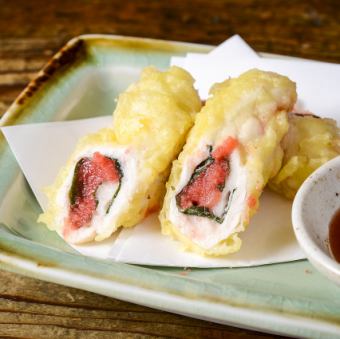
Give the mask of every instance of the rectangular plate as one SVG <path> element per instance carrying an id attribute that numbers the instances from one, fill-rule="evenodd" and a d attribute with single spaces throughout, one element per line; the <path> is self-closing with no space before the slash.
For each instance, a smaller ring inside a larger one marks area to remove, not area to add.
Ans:
<path id="1" fill-rule="evenodd" d="M 199 269 L 185 270 L 177 268 L 143 267 L 94 259 L 77 254 L 55 234 L 36 222 L 37 215 L 42 212 L 1 133 L 0 138 L 0 219 L 3 223 L 0 229 L 0 268 L 48 281 L 70 286 L 167 311 L 240 327 L 295 336 L 318 337 L 336 337 L 340 330 L 340 307 L 339 288 L 318 273 L 305 261 L 249 268 L 227 269 Z M 76 119 L 111 114 L 115 106 L 115 97 L 136 78 L 143 67 L 151 64 L 166 69 L 172 55 L 183 55 L 188 52 L 208 52 L 212 47 L 202 45 L 114 36 L 88 35 L 73 39 L 51 60 L 15 101 L 1 121 L 2 126 L 8 125 Z"/>

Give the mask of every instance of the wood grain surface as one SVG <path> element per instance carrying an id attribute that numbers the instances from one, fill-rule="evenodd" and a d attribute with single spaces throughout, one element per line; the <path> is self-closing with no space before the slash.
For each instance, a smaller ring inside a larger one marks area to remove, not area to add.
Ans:
<path id="1" fill-rule="evenodd" d="M 10 104 L 43 65 L 63 44 L 76 35 L 88 33 L 103 33 L 136 36 L 212 44 L 218 44 L 237 32 L 257 51 L 283 54 L 340 63 L 340 4 L 338 0 L 287 1 L 229 0 L 118 1 L 93 1 L 75 0 L 71 1 L 9 0 L 0 0 L 0 117 Z M 0 270 L 0 337 L 41 338 L 120 338 L 167 337 L 190 338 L 235 338 L 268 337 L 267 335 L 166 313 L 70 288 L 40 281 Z"/>

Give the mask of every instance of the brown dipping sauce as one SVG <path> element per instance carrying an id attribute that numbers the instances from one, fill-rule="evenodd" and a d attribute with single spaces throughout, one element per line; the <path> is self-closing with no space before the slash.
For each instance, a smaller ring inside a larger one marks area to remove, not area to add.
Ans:
<path id="1" fill-rule="evenodd" d="M 340 207 L 333 216 L 329 225 L 329 245 L 333 256 L 338 263 L 340 263 Z"/>

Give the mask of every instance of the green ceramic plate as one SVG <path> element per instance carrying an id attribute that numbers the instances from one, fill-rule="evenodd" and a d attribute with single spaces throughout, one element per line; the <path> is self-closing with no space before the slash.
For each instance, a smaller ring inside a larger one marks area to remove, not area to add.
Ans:
<path id="1" fill-rule="evenodd" d="M 2 223 L 0 229 L 0 267 L 12 271 L 33 277 L 95 292 L 101 294 L 152 307 L 221 323 L 268 332 L 307 337 L 337 337 L 340 333 L 340 289 L 314 270 L 307 261 L 270 265 L 259 267 L 231 269 L 194 269 L 184 271 L 180 268 L 144 267 L 93 259 L 77 254 L 54 233 L 35 222 L 40 209 L 11 152 L 2 135 L 0 135 L 0 219 Z M 2 120 L 2 125 L 8 125 L 82 118 L 111 114 L 114 108 L 117 95 L 131 82 L 136 79 L 141 68 L 150 64 L 163 68 L 169 65 L 170 57 L 188 52 L 208 52 L 211 47 L 191 44 L 101 35 L 76 37 L 55 56 L 29 85 L 13 104 Z"/>

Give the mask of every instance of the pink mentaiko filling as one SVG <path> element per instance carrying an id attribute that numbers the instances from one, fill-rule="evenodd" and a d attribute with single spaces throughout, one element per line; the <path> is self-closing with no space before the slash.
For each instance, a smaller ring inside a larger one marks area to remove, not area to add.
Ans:
<path id="1" fill-rule="evenodd" d="M 117 160 L 111 159 L 95 151 L 92 158 L 82 158 L 77 164 L 72 185 L 72 195 L 69 213 L 66 223 L 66 227 L 69 229 L 77 229 L 84 226 L 88 226 L 91 221 L 97 205 L 95 194 L 99 186 L 105 182 L 118 182 L 121 178 L 121 173 L 117 166 L 119 166 Z"/>
<path id="2" fill-rule="evenodd" d="M 210 210 L 214 208 L 219 202 L 221 198 L 223 189 L 224 186 L 230 171 L 228 159 L 233 150 L 237 147 L 237 140 L 231 137 L 228 137 L 223 144 L 218 147 L 211 153 L 210 158 L 211 161 L 209 165 L 190 182 L 186 185 L 182 191 L 178 194 L 177 199 L 178 204 L 181 209 L 185 210 L 193 206 L 198 206 L 206 208 Z"/>

